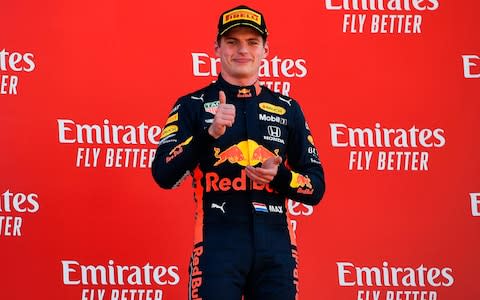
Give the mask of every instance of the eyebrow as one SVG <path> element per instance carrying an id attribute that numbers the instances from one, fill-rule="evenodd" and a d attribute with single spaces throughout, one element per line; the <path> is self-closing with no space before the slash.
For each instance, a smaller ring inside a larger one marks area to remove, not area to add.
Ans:
<path id="1" fill-rule="evenodd" d="M 250 37 L 252 38 L 247 38 L 247 41 L 257 41 L 261 40 L 261 37 Z M 233 37 L 229 36 L 225 36 L 225 39 L 238 40 L 240 39 Z"/>

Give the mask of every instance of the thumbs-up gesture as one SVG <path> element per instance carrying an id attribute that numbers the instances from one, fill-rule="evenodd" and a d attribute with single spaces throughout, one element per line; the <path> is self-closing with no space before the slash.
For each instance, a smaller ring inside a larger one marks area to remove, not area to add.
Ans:
<path id="1" fill-rule="evenodd" d="M 227 127 L 231 127 L 233 125 L 235 118 L 235 106 L 232 104 L 226 104 L 226 97 L 224 92 L 220 90 L 219 95 L 219 105 L 213 121 L 208 129 L 208 133 L 213 137 L 217 139 L 225 133 Z"/>

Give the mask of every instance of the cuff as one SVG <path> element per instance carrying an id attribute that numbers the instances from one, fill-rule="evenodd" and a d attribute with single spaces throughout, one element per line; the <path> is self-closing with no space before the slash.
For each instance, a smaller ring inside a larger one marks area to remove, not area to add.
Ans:
<path id="1" fill-rule="evenodd" d="M 276 175 L 271 182 L 270 185 L 277 190 L 282 190 L 289 187 L 292 176 L 292 173 L 283 163 L 279 165 L 278 170 Z"/>

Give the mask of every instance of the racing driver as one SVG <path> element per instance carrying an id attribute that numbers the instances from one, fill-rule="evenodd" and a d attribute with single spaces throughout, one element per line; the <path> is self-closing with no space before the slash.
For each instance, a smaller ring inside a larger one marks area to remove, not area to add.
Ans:
<path id="1" fill-rule="evenodd" d="M 220 14 L 215 51 L 221 62 L 221 72 L 217 81 L 200 90 L 179 98 L 170 113 L 163 131 L 152 167 L 152 173 L 155 180 L 162 188 L 170 189 L 179 185 L 186 176 L 192 175 L 196 205 L 195 217 L 194 246 L 189 269 L 189 299 L 222 300 L 263 300 L 297 300 L 298 284 L 297 251 L 294 233 L 288 218 L 286 200 L 291 199 L 310 205 L 316 205 L 323 196 L 325 188 L 324 175 L 310 130 L 299 105 L 295 100 L 272 91 L 259 84 L 258 75 L 261 62 L 269 53 L 265 20 L 261 13 L 245 6 L 239 6 Z"/>

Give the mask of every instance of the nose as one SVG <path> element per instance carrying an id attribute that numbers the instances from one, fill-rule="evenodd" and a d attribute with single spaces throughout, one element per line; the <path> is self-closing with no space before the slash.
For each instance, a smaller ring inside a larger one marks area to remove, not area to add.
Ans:
<path id="1" fill-rule="evenodd" d="M 243 41 L 239 43 L 238 52 L 241 53 L 247 53 L 247 42 Z"/>

